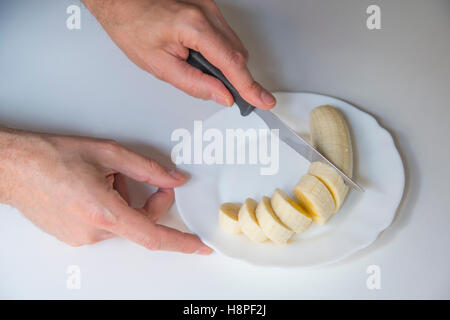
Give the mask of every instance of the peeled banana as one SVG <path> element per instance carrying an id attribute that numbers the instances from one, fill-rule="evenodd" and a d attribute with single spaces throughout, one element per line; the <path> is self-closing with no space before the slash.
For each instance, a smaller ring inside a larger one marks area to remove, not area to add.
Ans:
<path id="1" fill-rule="evenodd" d="M 345 173 L 348 177 L 353 177 L 353 153 L 351 137 L 347 123 L 340 111 L 328 105 L 324 105 L 313 109 L 310 115 L 310 126 L 312 141 L 313 145 L 337 167 Z M 310 167 L 308 173 L 315 176 L 324 183 L 331 193 L 335 202 L 335 212 L 339 210 L 345 199 L 349 188 L 344 182 L 341 176 L 331 167 L 324 163 L 314 162 Z"/>
<path id="2" fill-rule="evenodd" d="M 328 105 L 325 105 L 314 108 L 310 113 L 309 122 L 311 136 L 313 146 L 337 167 L 347 175 L 352 177 L 353 171 L 353 156 L 351 139 L 348 127 L 346 121 L 341 113 L 336 109 Z"/>
<path id="3" fill-rule="evenodd" d="M 226 232 L 233 234 L 238 234 L 242 233 L 240 226 L 238 223 L 238 214 L 241 207 L 241 203 L 233 203 L 227 202 L 229 203 L 224 203 L 220 206 L 219 213 L 219 224 L 222 229 Z"/>
<path id="4" fill-rule="evenodd" d="M 238 222 L 241 229 L 244 234 L 251 240 L 255 242 L 262 242 L 268 239 L 262 230 L 259 223 L 255 213 L 258 204 L 255 200 L 251 198 L 247 198 L 244 203 L 241 207 L 239 211 L 238 218 Z"/>
<path id="5" fill-rule="evenodd" d="M 264 196 L 258 205 L 256 209 L 256 216 L 259 224 L 265 235 L 271 240 L 276 243 L 284 244 L 293 236 L 294 232 L 285 225 L 278 217 L 273 210 L 270 202 L 270 198 Z"/>
<path id="6" fill-rule="evenodd" d="M 311 224 L 312 220 L 304 209 L 284 192 L 277 188 L 274 192 L 271 199 L 271 205 L 274 211 L 280 220 L 288 227 L 296 233 L 301 233 L 305 231 Z"/>

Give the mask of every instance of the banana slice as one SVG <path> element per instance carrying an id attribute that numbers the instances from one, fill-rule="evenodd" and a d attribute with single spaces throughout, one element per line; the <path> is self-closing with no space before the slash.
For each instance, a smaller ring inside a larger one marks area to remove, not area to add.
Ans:
<path id="1" fill-rule="evenodd" d="M 323 182 L 328 189 L 332 195 L 335 202 L 335 208 L 334 212 L 338 211 L 342 205 L 345 199 L 348 192 L 349 188 L 345 183 L 343 179 L 335 169 L 328 165 L 324 163 L 318 162 L 313 162 L 310 167 L 308 173 L 316 177 Z"/>
<path id="2" fill-rule="evenodd" d="M 255 212 L 257 206 L 257 202 L 253 199 L 247 198 L 244 203 L 241 207 L 239 211 L 238 218 L 238 222 L 241 229 L 244 234 L 251 240 L 257 242 L 262 242 L 268 239 L 262 230 L 258 222 Z"/>
<path id="3" fill-rule="evenodd" d="M 293 235 L 295 233 L 284 224 L 280 220 L 273 210 L 271 206 L 271 200 L 267 197 L 263 197 L 261 201 L 258 205 L 256 209 L 256 216 L 261 227 L 266 236 L 274 242 L 281 244 L 285 244 Z"/>
<path id="4" fill-rule="evenodd" d="M 351 138 L 347 123 L 342 114 L 336 109 L 328 105 L 324 105 L 315 108 L 311 111 L 309 121 L 312 140 L 313 145 L 337 167 L 350 177 L 352 177 L 353 171 L 353 155 Z"/>
<path id="5" fill-rule="evenodd" d="M 299 181 L 294 189 L 294 194 L 301 207 L 305 209 L 307 213 L 315 223 L 322 225 L 329 219 L 334 212 L 335 208 L 334 200 L 330 192 L 324 184 L 317 178 L 309 174 L 305 174 Z"/>
<path id="6" fill-rule="evenodd" d="M 310 128 L 313 145 L 337 167 L 350 177 L 353 177 L 353 151 L 351 138 L 346 120 L 338 110 L 328 105 L 324 105 L 313 109 L 310 114 Z M 335 202 L 335 207 L 334 212 L 338 211 L 341 207 L 348 193 L 349 189 L 342 178 L 333 168 L 326 164 L 318 162 L 314 162 L 310 167 L 308 173 L 316 177 L 323 182 L 331 193 Z"/>
<path id="7" fill-rule="evenodd" d="M 283 223 L 292 230 L 297 233 L 301 233 L 305 231 L 311 224 L 312 220 L 307 214 L 304 209 L 284 192 L 277 188 L 274 192 L 271 199 L 271 205 L 274 211 L 278 217 L 281 221 Z"/>
<path id="8" fill-rule="evenodd" d="M 241 207 L 241 203 L 233 203 L 227 202 L 229 203 L 224 203 L 220 206 L 219 213 L 219 225 L 225 232 L 233 234 L 238 234 L 242 233 L 241 229 L 238 223 L 238 214 Z"/>

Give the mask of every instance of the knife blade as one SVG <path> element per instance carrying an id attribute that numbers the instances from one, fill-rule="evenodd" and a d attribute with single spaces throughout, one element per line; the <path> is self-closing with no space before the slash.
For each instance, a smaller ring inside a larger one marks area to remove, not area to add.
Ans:
<path id="1" fill-rule="evenodd" d="M 279 138 L 294 150 L 309 161 L 312 162 L 318 161 L 326 163 L 335 169 L 340 175 L 348 186 L 363 193 L 364 189 L 355 181 L 349 177 L 318 151 L 304 139 L 286 125 L 274 114 L 270 111 L 256 108 L 241 97 L 239 93 L 223 74 L 222 72 L 213 65 L 197 51 L 189 49 L 189 55 L 186 61 L 194 67 L 199 69 L 204 72 L 215 77 L 224 83 L 224 84 L 230 92 L 239 108 L 242 116 L 246 116 L 254 111 L 266 124 L 271 129 L 279 129 Z"/>
<path id="2" fill-rule="evenodd" d="M 270 129 L 279 129 L 279 139 L 283 141 L 302 156 L 311 162 L 319 161 L 327 164 L 335 169 L 342 177 L 348 186 L 359 191 L 364 192 L 364 189 L 356 182 L 349 177 L 338 168 L 304 139 L 295 132 L 282 121 L 274 114 L 270 111 L 257 108 L 254 111 L 266 124 Z"/>

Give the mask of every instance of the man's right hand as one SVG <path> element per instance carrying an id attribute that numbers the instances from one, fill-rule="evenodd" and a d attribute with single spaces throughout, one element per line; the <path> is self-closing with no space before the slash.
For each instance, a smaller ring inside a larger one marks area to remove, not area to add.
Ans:
<path id="1" fill-rule="evenodd" d="M 95 243 L 118 235 L 135 242 L 151 250 L 165 250 L 189 253 L 209 254 L 212 250 L 202 243 L 197 236 L 157 224 L 158 219 L 164 215 L 173 202 L 174 198 L 173 188 L 184 184 L 187 179 L 183 174 L 173 169 L 168 170 L 152 160 L 139 155 L 112 141 L 82 137 L 60 136 L 25 132 L 0 128 L 0 202 L 14 206 L 39 227 L 69 245 L 76 246 Z M 142 208 L 132 208 L 129 204 L 129 199 L 124 176 L 159 187 L 158 191 L 150 196 Z"/>
<path id="2" fill-rule="evenodd" d="M 111 38 L 136 65 L 162 80 L 168 82 L 192 96 L 206 100 L 211 99 L 223 105 L 229 106 L 233 104 L 233 97 L 223 84 L 215 78 L 206 74 L 191 66 L 185 61 L 188 56 L 188 49 L 193 49 L 199 52 L 214 65 L 222 71 L 244 99 L 254 106 L 265 109 L 271 109 L 276 102 L 272 94 L 255 81 L 247 67 L 248 53 L 238 37 L 227 23 L 213 0 L 83 0 L 87 7 L 102 25 Z"/>

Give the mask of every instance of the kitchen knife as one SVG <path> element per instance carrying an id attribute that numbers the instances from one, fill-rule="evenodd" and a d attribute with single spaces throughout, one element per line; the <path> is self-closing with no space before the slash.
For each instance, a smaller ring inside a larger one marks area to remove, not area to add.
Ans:
<path id="1" fill-rule="evenodd" d="M 347 185 L 356 190 L 364 192 L 364 189 L 356 182 L 350 178 L 319 152 L 305 140 L 294 132 L 292 129 L 287 126 L 275 115 L 270 111 L 257 108 L 250 104 L 241 97 L 239 93 L 223 74 L 223 73 L 208 61 L 197 51 L 189 49 L 189 55 L 187 59 L 187 62 L 194 67 L 199 69 L 205 73 L 213 76 L 221 81 L 231 93 L 240 110 L 241 116 L 247 116 L 253 111 L 265 122 L 270 129 L 279 129 L 279 138 L 302 156 L 311 162 L 319 161 L 327 164 L 334 168 L 342 177 Z"/>

